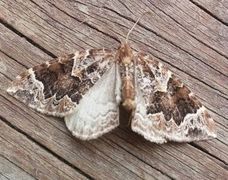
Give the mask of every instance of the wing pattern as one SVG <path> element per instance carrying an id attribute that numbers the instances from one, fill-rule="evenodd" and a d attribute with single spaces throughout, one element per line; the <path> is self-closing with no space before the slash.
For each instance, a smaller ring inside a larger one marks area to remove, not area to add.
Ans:
<path id="1" fill-rule="evenodd" d="M 85 93 L 98 81 L 107 70 L 109 70 L 114 61 L 113 60 L 112 52 L 108 50 L 100 49 L 90 50 L 78 52 L 74 54 L 69 55 L 52 60 L 29 69 L 17 77 L 13 82 L 11 86 L 7 91 L 12 95 L 27 104 L 31 107 L 43 113 L 51 115 L 63 117 L 67 114 L 71 113 L 73 109 L 77 106 Z"/>
<path id="2" fill-rule="evenodd" d="M 149 56 L 141 53 L 138 55 L 137 74 L 137 83 L 136 92 L 137 90 L 136 101 L 137 106 L 132 121 L 132 129 L 142 135 L 147 139 L 153 142 L 162 143 L 171 140 L 181 142 L 186 142 L 203 139 L 211 137 L 215 137 L 214 126 L 214 122 L 204 107 L 195 97 L 191 92 L 174 74 L 167 69 L 159 62 L 154 60 Z"/>
<path id="3" fill-rule="evenodd" d="M 134 52 L 127 43 L 120 45 L 117 51 L 102 49 L 94 49 L 78 52 L 52 60 L 29 69 L 23 73 L 16 77 L 7 91 L 12 95 L 38 111 L 50 115 L 64 117 L 67 128 L 71 131 L 74 136 L 84 140 L 94 139 L 111 130 L 119 125 L 119 108 L 120 102 L 131 114 L 131 126 L 132 130 L 142 135 L 151 142 L 162 143 L 170 141 L 186 142 L 216 137 L 214 121 L 208 113 L 204 106 L 200 103 L 194 95 L 173 73 L 164 67 L 161 63 L 154 60 L 148 55 L 141 53 Z"/>

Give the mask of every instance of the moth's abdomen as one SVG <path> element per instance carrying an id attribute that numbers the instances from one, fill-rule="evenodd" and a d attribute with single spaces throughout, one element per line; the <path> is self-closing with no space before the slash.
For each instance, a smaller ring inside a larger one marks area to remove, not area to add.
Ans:
<path id="1" fill-rule="evenodd" d="M 122 81 L 123 81 L 122 92 L 122 100 L 123 100 L 122 104 L 125 109 L 129 111 L 134 110 L 136 105 L 135 104 L 135 89 L 133 83 L 133 79 L 131 77 L 127 76 L 128 77 L 124 77 Z"/>

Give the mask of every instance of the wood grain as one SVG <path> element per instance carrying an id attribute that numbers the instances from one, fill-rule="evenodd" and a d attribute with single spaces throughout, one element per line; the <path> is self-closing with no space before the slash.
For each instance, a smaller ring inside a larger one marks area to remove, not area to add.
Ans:
<path id="1" fill-rule="evenodd" d="M 0 168 L 0 179 L 16 179 L 14 180 L 19 179 L 28 180 L 35 179 L 34 177 L 27 173 L 23 170 L 17 166 L 13 163 L 9 161 L 9 160 L 5 158 L 1 155 L 0 158 L 0 163 L 1 161 Z"/>
<path id="2" fill-rule="evenodd" d="M 213 1 L 213 3 L 199 0 L 137 1 L 126 1 L 122 0 L 106 1 L 102 0 L 92 1 L 66 1 L 32 0 L 28 1 L 16 0 L 1 0 L 0 5 L 0 118 L 1 137 L 0 152 L 0 162 L 5 165 L 0 167 L 0 178 L 13 179 L 13 176 L 6 176 L 3 169 L 11 165 L 14 173 L 28 178 L 49 179 L 80 179 L 85 178 L 108 179 L 225 179 L 228 175 L 228 131 L 228 30 L 226 22 L 226 2 Z M 62 119 L 42 115 L 32 110 L 8 95 L 5 91 L 12 79 L 22 71 L 57 56 L 83 49 L 104 47 L 109 48 L 117 48 L 125 38 L 128 31 L 139 16 L 145 11 L 152 11 L 151 15 L 145 16 L 130 36 L 130 42 L 133 48 L 139 51 L 146 51 L 162 62 L 181 78 L 205 105 L 209 109 L 217 124 L 218 138 L 208 141 L 204 141 L 187 144 L 170 143 L 163 145 L 156 145 L 145 140 L 125 127 L 121 127 L 110 133 L 96 140 L 83 142 L 73 138 L 67 130 Z"/>
<path id="3" fill-rule="evenodd" d="M 1 138 L 0 136 L 1 149 L 0 152 L 2 156 L 12 161 L 18 166 L 24 169 L 23 170 L 27 172 L 35 178 L 42 179 L 72 179 L 76 178 L 81 179 L 87 179 L 79 173 L 56 158 L 49 153 L 45 152 L 44 149 L 39 147 L 36 143 L 32 142 L 27 138 L 15 130 L 9 127 L 7 124 L 2 121 L 0 121 Z M 20 174 L 14 171 L 12 172 L 18 175 L 15 179 L 20 179 Z M 3 162 L 5 161 L 1 161 L 1 163 Z M 0 169 L 3 170 L 5 169 Z M 28 174 L 27 177 L 28 179 Z"/>
<path id="4" fill-rule="evenodd" d="M 192 0 L 193 3 L 207 13 L 212 16 L 217 20 L 221 22 L 222 23 L 227 26 L 228 24 L 228 15 L 227 17 L 228 2 L 226 1 L 217 1 L 209 0 L 205 1 L 201 0 Z"/>

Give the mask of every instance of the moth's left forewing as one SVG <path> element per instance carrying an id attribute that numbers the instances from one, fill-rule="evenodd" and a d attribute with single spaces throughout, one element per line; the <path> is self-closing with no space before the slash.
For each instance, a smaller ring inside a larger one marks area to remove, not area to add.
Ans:
<path id="1" fill-rule="evenodd" d="M 83 96 L 102 76 L 106 71 L 108 71 L 112 64 L 114 64 L 113 60 L 112 51 L 104 49 L 90 49 L 92 50 L 78 51 L 73 54 L 67 55 L 45 62 L 27 70 L 15 78 L 17 79 L 13 81 L 11 85 L 7 90 L 9 94 L 10 94 L 34 109 L 45 114 L 62 117 L 66 115 L 71 113 L 81 100 Z"/>
<path id="2" fill-rule="evenodd" d="M 70 111 L 75 107 L 77 103 L 73 101 L 69 96 L 65 96 L 67 93 L 67 88 L 69 89 L 72 87 L 65 87 L 65 94 L 63 89 L 58 89 L 59 85 L 61 87 L 60 83 L 64 84 L 65 83 L 60 81 L 59 77 L 65 78 L 71 73 L 75 56 L 74 54 L 69 54 L 71 55 L 66 55 L 46 62 L 33 67 L 26 70 L 24 72 L 17 76 L 15 80 L 11 82 L 11 84 L 7 90 L 8 93 L 24 103 L 30 107 L 42 113 L 55 116 L 63 116 Z M 68 81 L 68 84 L 73 84 L 73 82 Z M 60 91 L 63 95 L 60 99 Z M 64 71 L 63 73 L 62 68 Z"/>
<path id="3" fill-rule="evenodd" d="M 132 120 L 132 130 L 141 134 L 147 139 L 153 142 L 162 143 L 168 140 L 182 142 L 187 142 L 197 140 L 207 139 L 212 137 L 216 137 L 215 128 L 215 123 L 205 108 L 197 99 L 194 95 L 171 71 L 164 67 L 161 63 L 154 60 L 148 55 L 142 54 L 141 53 L 137 55 L 136 74 L 136 103 L 137 105 L 134 116 Z"/>

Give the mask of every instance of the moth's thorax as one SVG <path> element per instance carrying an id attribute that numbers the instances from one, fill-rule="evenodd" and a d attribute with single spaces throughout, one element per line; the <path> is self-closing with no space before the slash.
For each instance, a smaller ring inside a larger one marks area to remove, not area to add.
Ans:
<path id="1" fill-rule="evenodd" d="M 123 44 L 122 43 L 118 50 L 118 61 L 121 63 L 126 65 L 131 63 L 133 60 L 133 54 L 132 50 L 128 44 L 126 43 Z"/>
<path id="2" fill-rule="evenodd" d="M 136 106 L 135 101 L 135 85 L 134 78 L 135 80 L 134 73 L 134 69 L 135 65 L 134 62 L 134 58 L 132 50 L 128 44 L 126 43 L 125 43 L 121 45 L 118 51 L 118 61 L 120 66 L 120 70 L 122 83 L 121 93 L 122 99 L 122 104 L 125 109 L 129 111 L 130 111 L 134 110 Z"/>

